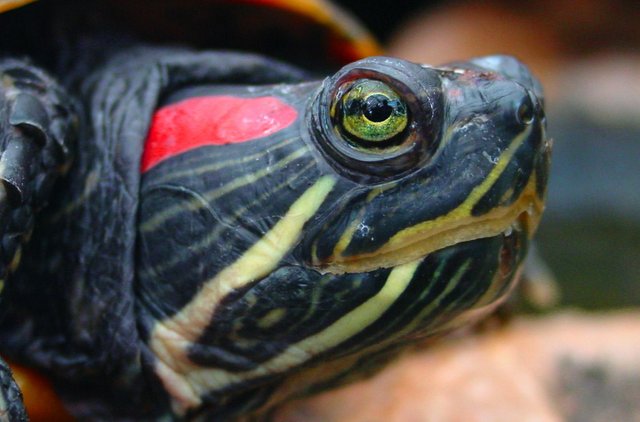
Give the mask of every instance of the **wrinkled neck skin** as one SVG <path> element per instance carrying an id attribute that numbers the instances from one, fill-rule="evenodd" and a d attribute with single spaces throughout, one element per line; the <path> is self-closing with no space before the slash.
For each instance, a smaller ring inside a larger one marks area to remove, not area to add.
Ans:
<path id="1" fill-rule="evenodd" d="M 32 363 L 51 371 L 79 415 L 108 418 L 160 417 L 165 414 L 204 420 L 224 420 L 253 412 L 258 414 L 285 400 L 348 382 L 371 372 L 408 343 L 437 336 L 490 312 L 508 293 L 542 211 L 549 155 L 538 88 L 521 77 L 529 74 L 513 62 L 457 64 L 438 69 L 382 58 L 369 59 L 350 66 L 325 81 L 300 82 L 302 72 L 255 56 L 156 49 L 132 51 L 114 59 L 106 70 L 88 79 L 83 88 L 86 117 L 86 149 L 82 150 L 68 180 L 67 195 L 56 199 L 45 226 L 34 234 L 25 276 L 47 278 L 47 284 L 12 292 L 16 307 L 8 321 L 26 318 L 29 333 L 20 337 L 11 323 L 4 326 L 9 354 L 28 353 Z M 407 156 L 360 163 L 362 151 L 346 151 L 325 112 L 338 85 L 362 75 L 390 82 L 406 97 L 415 123 L 409 127 Z M 214 132 L 199 144 L 197 132 L 165 129 L 193 124 L 193 105 L 213 107 L 202 127 Z M 259 104 L 272 110 L 238 128 L 233 114 Z M 147 156 L 152 137 L 172 146 Z M 38 316 L 26 311 L 36 306 L 49 310 Z M 523 101 L 529 108 L 522 123 Z M 175 139 L 185 132 L 189 141 Z M 39 338 L 35 346 L 24 339 Z"/>

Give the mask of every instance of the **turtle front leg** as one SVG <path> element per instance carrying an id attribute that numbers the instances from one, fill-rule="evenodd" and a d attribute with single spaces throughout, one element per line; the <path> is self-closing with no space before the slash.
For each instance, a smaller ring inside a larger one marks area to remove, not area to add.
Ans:
<path id="1" fill-rule="evenodd" d="M 22 253 L 22 245 L 28 240 L 33 226 L 35 213 L 45 205 L 51 193 L 55 181 L 69 166 L 73 141 L 77 130 L 77 119 L 71 100 L 61 87 L 45 72 L 22 60 L 6 59 L 0 61 L 0 294 L 6 282 L 12 282 L 10 274 L 17 270 Z M 26 421 L 27 417 L 20 391 L 7 364 L 0 358 L 0 421 Z"/>
<path id="2" fill-rule="evenodd" d="M 7 276 L 17 268 L 21 255 L 21 245 L 28 239 L 34 220 L 34 213 L 45 205 L 56 179 L 69 165 L 72 146 L 77 127 L 77 118 L 71 101 L 62 88 L 47 73 L 22 60 L 6 59 L 0 61 L 0 258 L 0 286 L 4 285 Z"/>

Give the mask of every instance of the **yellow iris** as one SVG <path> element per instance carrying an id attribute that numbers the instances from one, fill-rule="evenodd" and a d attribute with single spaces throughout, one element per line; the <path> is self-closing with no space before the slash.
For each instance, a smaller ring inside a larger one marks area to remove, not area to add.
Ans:
<path id="1" fill-rule="evenodd" d="M 406 105 L 399 95 L 385 83 L 375 80 L 363 79 L 354 83 L 341 99 L 342 118 L 341 123 L 344 130 L 355 139 L 373 143 L 381 143 L 392 139 L 406 128 L 409 119 Z"/>

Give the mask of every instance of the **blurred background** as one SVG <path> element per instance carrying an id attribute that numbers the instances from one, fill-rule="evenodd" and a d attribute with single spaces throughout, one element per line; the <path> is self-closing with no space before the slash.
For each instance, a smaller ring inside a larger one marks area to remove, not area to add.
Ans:
<path id="1" fill-rule="evenodd" d="M 341 4 L 364 22 L 382 42 L 389 54 L 434 65 L 473 56 L 498 53 L 513 54 L 529 65 L 544 85 L 550 136 L 554 139 L 554 152 L 547 207 L 537 238 L 538 252 L 557 279 L 560 291 L 560 304 L 587 309 L 607 309 L 640 305 L 640 3 L 636 1 L 571 0 L 491 1 L 480 2 L 407 0 L 403 2 L 383 0 L 340 0 Z"/>

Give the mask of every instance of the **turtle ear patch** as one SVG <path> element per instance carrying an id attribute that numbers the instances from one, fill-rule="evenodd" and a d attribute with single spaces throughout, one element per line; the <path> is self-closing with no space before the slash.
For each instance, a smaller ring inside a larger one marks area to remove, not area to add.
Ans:
<path id="1" fill-rule="evenodd" d="M 173 156 L 201 146 L 238 143 L 266 137 L 289 126 L 296 120 L 298 113 L 295 108 L 285 103 L 279 98 L 271 96 L 252 98 L 243 98 L 231 96 L 207 96 L 190 98 L 161 108 L 154 114 L 141 161 L 141 172 L 145 172 L 160 162 Z"/>

